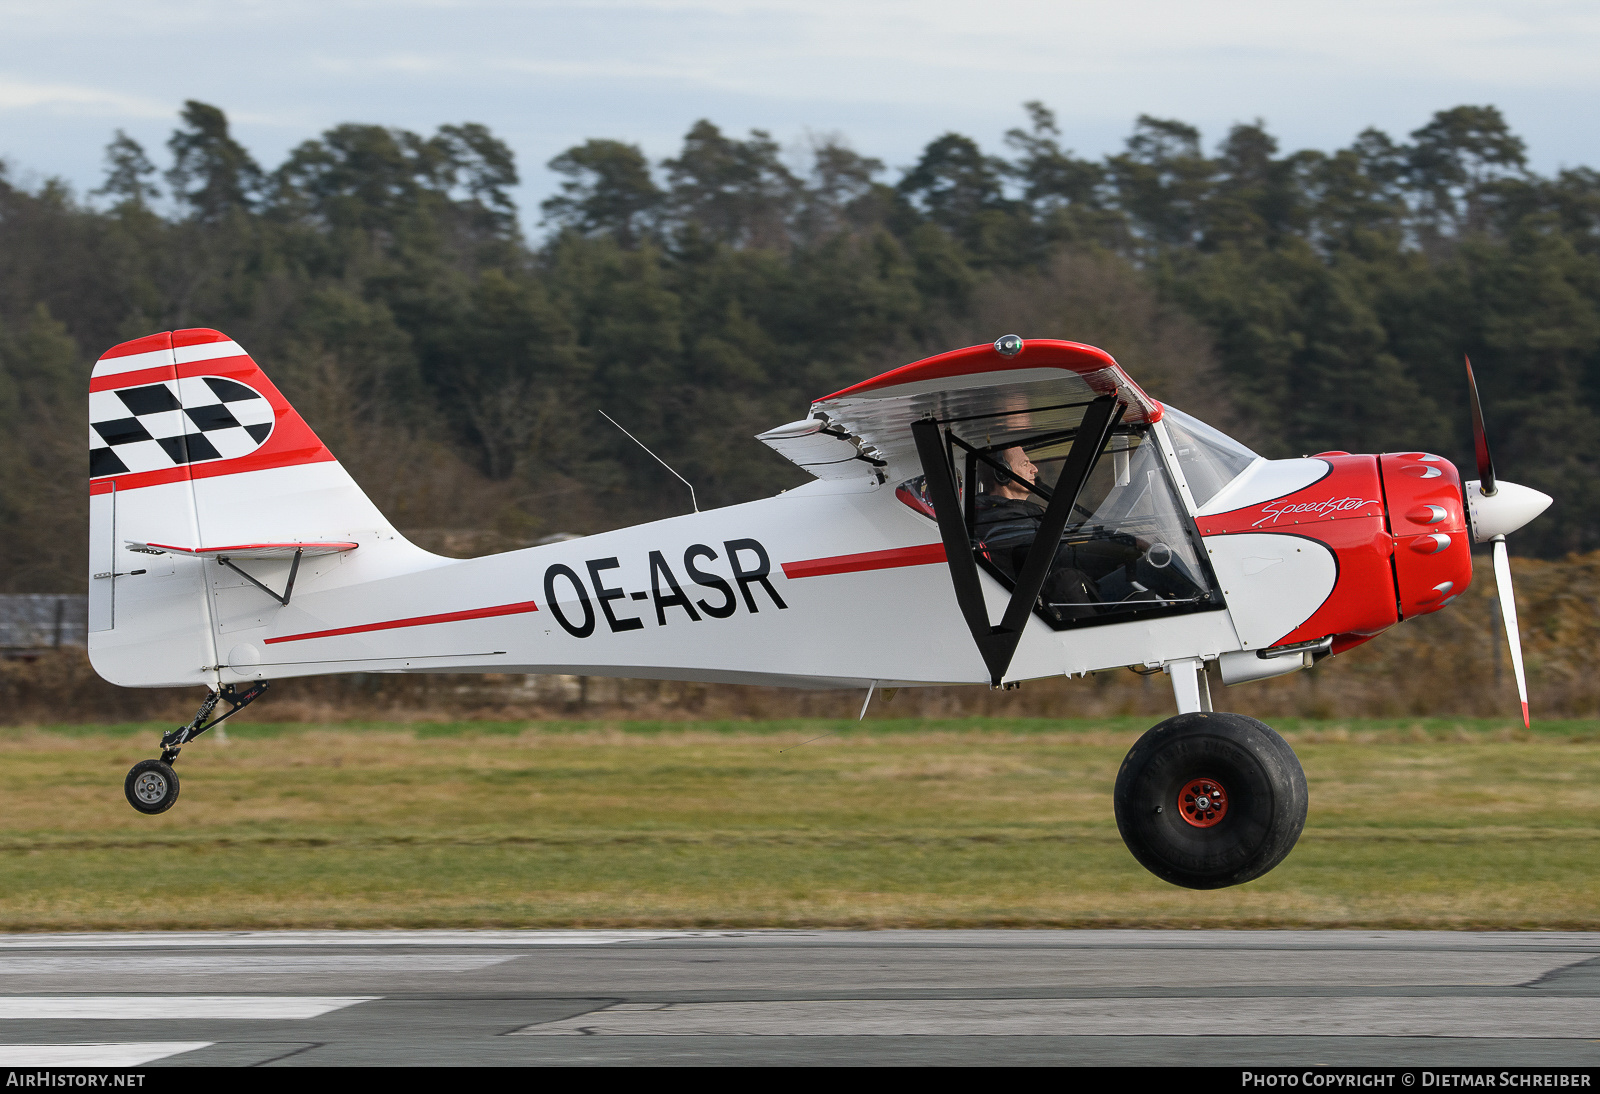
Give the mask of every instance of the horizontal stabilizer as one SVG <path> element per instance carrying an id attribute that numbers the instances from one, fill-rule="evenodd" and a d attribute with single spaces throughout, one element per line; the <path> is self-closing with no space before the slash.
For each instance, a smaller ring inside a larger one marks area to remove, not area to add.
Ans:
<path id="1" fill-rule="evenodd" d="M 127 541 L 128 549 L 139 553 L 160 554 L 169 552 L 208 558 L 269 559 L 287 559 L 299 554 L 306 558 L 349 552 L 356 549 L 359 544 L 352 542 L 307 542 L 261 543 L 214 547 L 186 547 L 154 543 L 139 543 Z"/>

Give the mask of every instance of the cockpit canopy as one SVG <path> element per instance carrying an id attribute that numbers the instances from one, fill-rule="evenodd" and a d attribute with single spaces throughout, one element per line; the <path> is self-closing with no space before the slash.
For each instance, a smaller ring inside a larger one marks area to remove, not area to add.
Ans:
<path id="1" fill-rule="evenodd" d="M 1223 608 L 1222 597 L 1174 480 L 1158 451 L 1159 437 L 1151 423 L 1121 424 L 1111 435 L 1075 503 L 1034 611 L 1056 629 Z M 1073 428 L 1020 437 L 1010 430 L 995 444 L 970 444 L 952 435 L 950 444 L 964 517 L 977 563 L 1009 589 L 1014 587 L 1077 433 Z M 1247 448 L 1192 416 L 1166 408 L 1166 421 L 1177 462 L 1198 508 L 1259 457 Z M 930 517 L 934 513 L 923 476 L 903 482 L 897 492 L 902 501 Z"/>

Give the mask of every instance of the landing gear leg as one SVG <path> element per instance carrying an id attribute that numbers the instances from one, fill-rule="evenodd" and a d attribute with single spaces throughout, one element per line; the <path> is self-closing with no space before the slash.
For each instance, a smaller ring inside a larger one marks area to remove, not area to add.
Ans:
<path id="1" fill-rule="evenodd" d="M 1180 714 L 1202 711 L 1209 712 L 1213 710 L 1204 660 L 1196 658 L 1176 661 L 1167 663 L 1162 669 L 1171 677 L 1176 702 Z"/>
<path id="2" fill-rule="evenodd" d="M 209 694 L 189 724 L 164 734 L 161 740 L 161 756 L 159 760 L 144 760 L 133 766 L 125 780 L 125 795 L 131 806 L 142 813 L 152 815 L 164 812 L 176 802 L 179 791 L 179 780 L 173 768 L 182 746 L 233 715 L 259 697 L 268 687 L 267 682 L 258 682 L 241 692 L 235 685 L 223 685 L 216 691 Z M 223 715 L 211 718 L 220 701 L 227 703 L 229 708 Z"/>

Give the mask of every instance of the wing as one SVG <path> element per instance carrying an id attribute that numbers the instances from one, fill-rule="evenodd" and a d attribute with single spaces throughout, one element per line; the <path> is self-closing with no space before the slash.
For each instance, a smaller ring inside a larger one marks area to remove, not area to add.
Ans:
<path id="1" fill-rule="evenodd" d="M 784 425 L 758 435 L 758 439 L 798 466 L 820 479 L 851 479 L 871 476 L 874 470 L 885 467 L 885 461 L 866 453 L 860 440 L 821 417 L 813 417 Z"/>
<path id="2" fill-rule="evenodd" d="M 761 434 L 757 438 L 819 478 L 851 478 L 877 474 L 882 481 L 906 479 L 922 473 L 910 426 L 930 416 L 964 440 L 987 448 L 1010 439 L 1076 429 L 1091 401 L 1112 394 L 1125 406 L 1122 422 L 1151 423 L 1161 419 L 1162 406 L 1147 395 L 1104 350 L 1074 342 L 1041 339 L 1025 341 L 1016 353 L 1003 356 L 994 345 L 980 345 L 941 354 L 893 370 L 815 401 L 809 418 Z"/>

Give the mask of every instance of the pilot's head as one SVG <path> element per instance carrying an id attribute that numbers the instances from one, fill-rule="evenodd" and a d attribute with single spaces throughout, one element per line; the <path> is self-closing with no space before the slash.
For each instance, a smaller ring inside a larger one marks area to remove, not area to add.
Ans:
<path id="1" fill-rule="evenodd" d="M 1024 501 L 1031 496 L 1027 485 L 1036 481 L 1038 470 L 1021 447 L 1012 447 L 995 453 L 996 460 L 1009 470 L 1000 471 L 981 461 L 978 465 L 981 492 L 991 495 Z"/>

